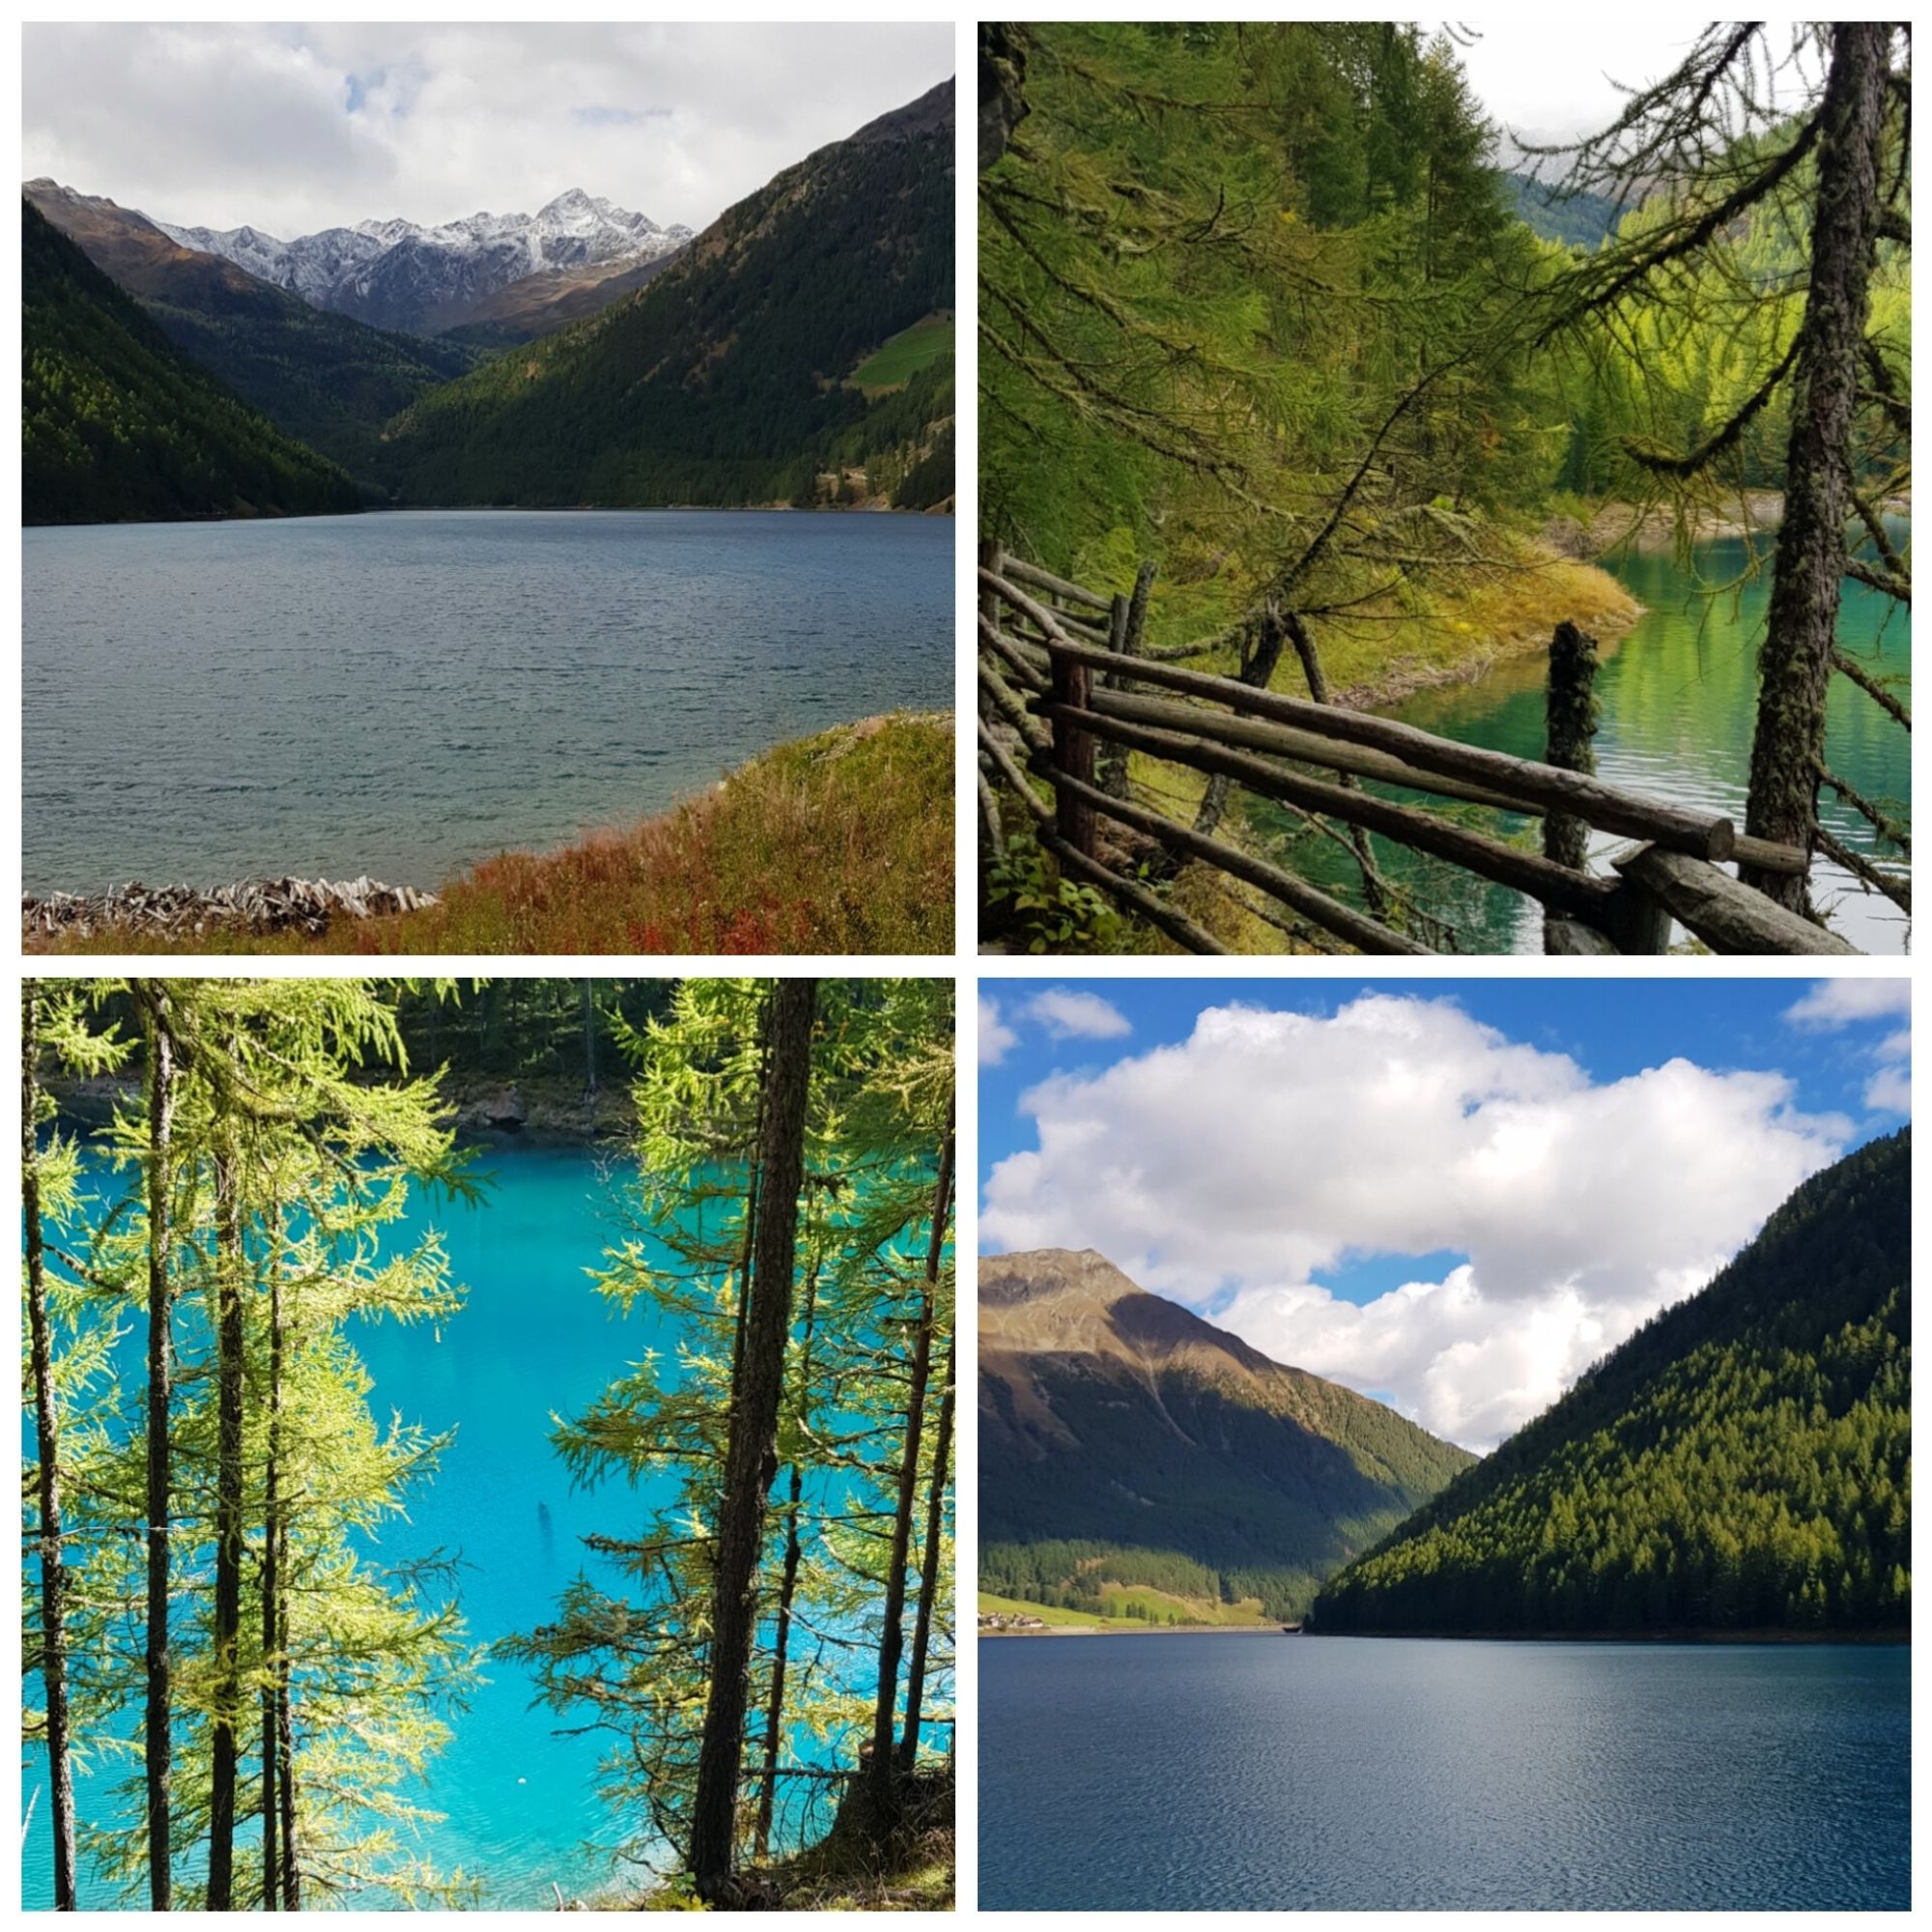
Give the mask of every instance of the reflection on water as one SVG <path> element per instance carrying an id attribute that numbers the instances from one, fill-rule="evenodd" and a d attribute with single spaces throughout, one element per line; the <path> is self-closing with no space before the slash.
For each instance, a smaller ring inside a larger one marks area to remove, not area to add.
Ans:
<path id="1" fill-rule="evenodd" d="M 1715 596 L 1707 588 L 1738 580 L 1747 563 L 1742 539 L 1699 546 L 1693 574 L 1668 554 L 1634 554 L 1606 564 L 1646 609 L 1628 636 L 1605 643 L 1597 686 L 1602 714 L 1595 748 L 1601 777 L 1658 797 L 1744 818 L 1756 696 L 1755 666 L 1770 588 L 1769 572 Z M 1538 759 L 1545 750 L 1545 655 L 1534 652 L 1500 664 L 1481 679 L 1417 694 L 1391 713 L 1403 721 L 1461 741 Z M 1376 854 L 1384 871 L 1456 926 L 1460 952 L 1542 951 L 1541 911 L 1519 895 L 1377 838 Z M 1827 722 L 1827 763 L 1866 798 L 1903 810 L 1909 804 L 1910 736 L 1864 693 L 1840 676 L 1833 680 Z M 1909 700 L 1910 629 L 1907 613 L 1864 585 L 1846 583 L 1839 626 L 1840 647 Z M 1821 860 L 1814 871 L 1814 892 L 1841 934 L 1868 952 L 1904 951 L 1908 922 L 1888 900 L 1866 893 L 1839 867 Z M 1339 890 L 1352 883 L 1352 870 L 1324 840 L 1295 838 L 1284 814 L 1250 800 L 1249 822 L 1293 848 L 1296 867 Z M 1871 828 L 1829 790 L 1821 795 L 1822 822 L 1854 850 L 1871 850 Z M 1536 822 L 1469 810 L 1468 822 L 1514 838 L 1536 837 Z M 1598 834 L 1592 852 L 1601 868 L 1626 840 Z M 1889 853 L 1887 864 L 1904 867 L 1903 856 Z"/>
<path id="2" fill-rule="evenodd" d="M 1450 1642 L 1245 1635 L 1113 1635 L 980 1642 L 980 1903 L 989 1910 L 1521 1910 L 1903 1909 L 1910 1899 L 1909 1651 L 1903 1647 Z"/>

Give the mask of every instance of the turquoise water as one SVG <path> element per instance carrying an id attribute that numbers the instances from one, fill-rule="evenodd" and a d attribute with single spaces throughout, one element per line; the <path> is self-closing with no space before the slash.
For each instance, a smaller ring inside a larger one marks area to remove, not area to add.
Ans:
<path id="1" fill-rule="evenodd" d="M 270 522 L 34 528 L 23 533 L 23 886 L 89 891 L 128 879 L 211 885 L 261 875 L 371 876 L 424 887 L 502 849 L 546 849 L 662 809 L 778 742 L 895 707 L 950 708 L 952 695 L 952 519 L 910 516 L 679 511 L 539 513 L 437 511 Z"/>
<path id="2" fill-rule="evenodd" d="M 1905 1909 L 1910 1901 L 1909 1653 L 1905 1648 L 1491 1643 L 1221 1635 L 1106 1636 L 980 1642 L 980 1903 L 989 1910 Z"/>
<path id="3" fill-rule="evenodd" d="M 640 1309 L 614 1318 L 584 1273 L 624 1232 L 617 1227 L 623 1176 L 581 1150 L 519 1150 L 481 1155 L 478 1168 L 493 1180 L 485 1205 L 415 1211 L 412 1222 L 442 1230 L 454 1278 L 469 1287 L 468 1306 L 439 1330 L 365 1324 L 355 1338 L 374 1378 L 373 1407 L 457 1434 L 436 1480 L 413 1494 L 408 1521 L 385 1530 L 379 1553 L 398 1557 L 459 1548 L 465 1561 L 456 1585 L 471 1639 L 482 1642 L 549 1620 L 562 1587 L 587 1562 L 580 1540 L 588 1533 L 630 1535 L 647 1523 L 663 1489 L 613 1487 L 575 1493 L 549 1447 L 552 1414 L 577 1411 L 647 1349 L 668 1341 L 655 1316 Z M 445 1870 L 459 1865 L 484 1883 L 484 1904 L 508 1909 L 549 1906 L 553 1880 L 570 1896 L 588 1894 L 608 1874 L 619 1830 L 593 1793 L 599 1740 L 554 1735 L 555 1718 L 531 1706 L 531 1684 L 518 1667 L 487 1662 L 485 1685 L 454 1721 L 454 1737 L 413 1798 L 447 1816 L 423 1832 L 415 1848 Z M 24 1898 L 31 1908 L 51 1904 L 50 1855 L 43 1792 L 24 1854 Z M 24 1793 L 45 1782 L 43 1757 L 25 1757 Z M 829 1747 L 852 1762 L 847 1739 Z"/>
<path id="4" fill-rule="evenodd" d="M 1659 798 L 1730 814 L 1743 828 L 1756 700 L 1756 661 L 1769 591 L 1768 576 L 1747 583 L 1734 594 L 1712 597 L 1698 586 L 1732 582 L 1746 568 L 1742 539 L 1699 546 L 1693 574 L 1668 554 L 1649 553 L 1605 561 L 1646 610 L 1623 639 L 1605 642 L 1597 687 L 1602 714 L 1595 748 L 1601 777 Z M 1536 652 L 1499 664 L 1483 679 L 1417 694 L 1390 715 L 1460 741 L 1539 759 L 1546 750 L 1546 653 Z M 1520 895 L 1376 838 L 1377 860 L 1392 878 L 1414 885 L 1420 903 L 1454 920 L 1460 952 L 1542 952 L 1542 912 Z M 1827 762 L 1868 799 L 1894 809 L 1910 806 L 1910 736 L 1862 692 L 1841 677 L 1833 679 L 1827 722 Z M 1910 699 L 1910 626 L 1907 614 L 1862 585 L 1847 582 L 1839 624 L 1839 646 Z M 1829 861 L 1814 868 L 1814 893 L 1838 931 L 1867 952 L 1905 952 L 1909 922 L 1890 902 L 1865 891 Z M 1324 839 L 1293 841 L 1285 819 L 1264 804 L 1250 803 L 1250 819 L 1293 845 L 1297 865 L 1333 887 L 1353 888 L 1354 873 Z M 1861 853 L 1872 850 L 1867 822 L 1828 792 L 1820 796 L 1823 823 Z M 1457 808 L 1482 828 L 1521 836 L 1541 822 Z M 1599 870 L 1629 840 L 1600 834 L 1591 848 Z M 1418 804 L 1417 796 L 1378 786 L 1386 795 Z M 1910 531 L 1899 522 L 1892 536 L 1903 543 Z"/>

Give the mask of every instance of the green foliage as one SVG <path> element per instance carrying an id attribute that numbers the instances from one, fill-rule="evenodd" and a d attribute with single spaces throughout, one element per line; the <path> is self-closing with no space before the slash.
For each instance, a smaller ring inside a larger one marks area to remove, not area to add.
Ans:
<path id="1" fill-rule="evenodd" d="M 1303 559 L 1297 606 L 1318 611 L 1387 575 L 1388 557 L 1442 549 L 1432 504 L 1485 510 L 1513 500 L 1544 459 L 1544 426 L 1522 402 L 1507 322 L 1541 261 L 1533 237 L 1510 221 L 1486 126 L 1447 42 L 1388 22 L 1037 26 L 1025 31 L 1027 114 L 1005 159 L 981 181 L 981 469 L 987 532 L 1076 578 L 1090 577 L 1104 545 L 1160 559 L 1162 591 L 1224 577 L 1247 595 Z M 1352 521 L 1315 546 L 1333 503 L 1347 494 Z"/>
<path id="2" fill-rule="evenodd" d="M 384 495 L 378 482 L 384 426 L 427 391 L 467 373 L 484 358 L 485 351 L 442 338 L 421 338 L 380 330 L 263 283 L 242 288 L 229 285 L 237 276 L 216 286 L 184 286 L 167 298 L 151 298 L 143 303 L 177 348 L 279 427 L 346 469 L 366 497 Z"/>
<path id="3" fill-rule="evenodd" d="M 23 517 L 30 524 L 342 512 L 358 507 L 355 490 L 341 469 L 284 434 L 177 352 L 154 322 L 31 206 L 22 202 Z"/>
<path id="4" fill-rule="evenodd" d="M 463 380 L 425 395 L 389 428 L 387 477 L 412 502 L 647 505 L 816 501 L 821 473 L 883 459 L 916 469 L 951 410 L 951 357 L 934 359 L 902 388 L 872 403 L 845 380 L 885 343 L 953 301 L 952 129 L 950 112 L 942 125 L 912 128 L 900 136 L 846 141 L 814 154 L 732 209 L 643 289 L 590 318 L 489 362 Z"/>
<path id="5" fill-rule="evenodd" d="M 994 916 L 1009 915 L 1012 931 L 1030 953 L 1106 952 L 1117 950 L 1122 923 L 1110 901 L 1094 888 L 1060 876 L 1037 840 L 1020 835 L 1009 838 L 1004 851 L 984 867 L 984 888 L 988 908 Z"/>
<path id="6" fill-rule="evenodd" d="M 237 1736 L 241 1768 L 234 1897 L 247 1907 L 263 1894 L 260 1838 L 262 1696 L 279 1681 L 289 1701 L 302 1888 L 308 1902 L 453 1903 L 468 1894 L 462 1874 L 432 1870 L 411 1841 L 424 1811 L 412 1794 L 463 1699 L 474 1665 L 441 1560 L 385 1565 L 368 1548 L 435 1470 L 442 1440 L 395 1415 L 379 1421 L 352 1337 L 360 1321 L 445 1321 L 463 1302 L 435 1236 L 400 1249 L 391 1236 L 415 1184 L 469 1191 L 430 1084 L 405 1079 L 392 1007 L 369 982 L 308 979 L 82 982 L 43 992 L 44 1051 L 69 1075 L 127 1063 L 132 1042 L 115 1016 L 158 998 L 179 1051 L 167 1204 L 175 1377 L 169 1412 L 173 1844 L 178 1902 L 200 1902 L 213 1817 L 213 1740 L 218 1724 Z M 95 1781 L 78 1835 L 90 1864 L 141 1896 L 149 1874 L 139 1738 L 145 1693 L 143 1580 L 147 1385 L 138 1354 L 102 1350 L 102 1335 L 147 1326 L 151 1145 L 145 1103 L 124 1105 L 100 1143 L 110 1164 L 79 1188 L 71 1145 L 52 1143 L 43 1198 L 57 1238 L 48 1287 L 60 1313 L 69 1588 L 83 1619 L 71 1634 L 71 1695 Z M 223 1489 L 216 1308 L 232 1290 L 241 1295 L 240 1489 Z M 218 1643 L 211 1589 L 222 1508 L 239 1507 L 242 1610 L 232 1648 Z M 264 1603 L 270 1534 L 278 1539 L 278 1639 L 265 1644 Z M 33 1598 L 22 1628 L 30 1658 L 39 1644 Z"/>
<path id="7" fill-rule="evenodd" d="M 1327 1631 L 1904 1630 L 1910 1619 L 1910 1130 L 1866 1146 L 1796 1191 L 1754 1241 L 1701 1293 L 1662 1314 L 1591 1371 L 1564 1398 L 1328 1584 L 1315 1604 L 1314 1619 Z"/>
<path id="8" fill-rule="evenodd" d="M 685 1848 L 706 1700 L 713 1549 L 753 1217 L 782 1210 L 759 1194 L 758 1152 L 768 980 L 707 979 L 681 981 L 669 1011 L 625 1038 L 638 1065 L 636 1170 L 625 1236 L 611 1245 L 594 1290 L 619 1308 L 644 1299 L 676 1316 L 677 1348 L 628 1367 L 584 1409 L 558 1422 L 552 1440 L 575 1484 L 612 1491 L 612 1532 L 589 1540 L 598 1562 L 565 1588 L 554 1620 L 500 1648 L 532 1667 L 545 1701 L 570 1723 L 592 1722 L 611 1735 L 600 1788 L 635 1838 L 634 1857 L 660 1864 Z M 787 1366 L 757 1579 L 759 1625 L 745 1736 L 747 1846 L 778 1663 L 781 1605 L 789 1633 L 774 1783 L 774 1842 L 792 1849 L 824 1830 L 825 1764 L 852 1770 L 873 1721 L 870 1699 L 853 1691 L 850 1652 L 877 1644 L 905 1419 L 909 1354 L 923 1297 L 938 1150 L 951 1125 L 953 1013 L 949 980 L 821 981 L 812 1047 Z M 948 1504 L 925 1713 L 950 1719 L 950 1701 L 931 1690 L 950 1674 L 953 1636 Z M 928 1494 L 940 1447 L 937 1372 L 918 1450 L 919 1496 Z M 936 1283 L 934 1371 L 953 1327 L 951 1254 Z M 674 1487 L 639 1522 L 620 1492 L 668 1478 Z"/>

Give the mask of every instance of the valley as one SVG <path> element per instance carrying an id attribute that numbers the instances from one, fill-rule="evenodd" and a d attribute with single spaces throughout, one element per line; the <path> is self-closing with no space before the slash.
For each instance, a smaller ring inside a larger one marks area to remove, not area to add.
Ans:
<path id="1" fill-rule="evenodd" d="M 210 450 L 192 490 L 77 480 L 102 380 L 43 303 L 27 308 L 30 465 L 23 512 L 28 523 L 301 514 L 318 507 L 842 507 L 949 510 L 952 494 L 952 90 L 950 81 L 806 157 L 696 235 L 573 187 L 529 215 L 482 213 L 439 225 L 373 218 L 284 241 L 258 228 L 184 225 L 42 176 L 24 185 L 24 200 L 160 328 L 185 366 L 346 476 L 302 489 L 266 490 L 241 451 Z"/>
<path id="2" fill-rule="evenodd" d="M 539 177 L 590 183 L 446 220 L 482 134 L 474 73 L 444 76 L 463 140 L 380 163 L 381 196 L 327 176 L 299 189 L 324 221 L 234 220 L 262 127 L 237 123 L 234 179 L 196 190 L 169 170 L 167 107 L 142 164 L 101 164 L 120 195 L 100 195 L 53 128 L 23 189 L 24 866 L 48 912 L 34 944 L 662 952 L 941 951 L 951 930 L 951 674 L 954 381 L 953 86 L 936 53 L 886 63 L 919 84 L 838 80 L 827 97 L 869 103 L 830 141 L 822 103 L 778 117 L 820 136 L 761 183 L 740 156 L 783 156 L 782 135 L 729 144 L 720 129 L 758 111 L 739 88 L 638 118 L 564 101 Z M 608 175 L 649 181 L 668 169 L 714 218 L 687 225 L 590 190 Z M 355 71 L 324 117 L 346 156 L 416 133 L 365 117 Z M 568 41 L 532 28 L 527 59 L 576 89 Z M 794 56 L 812 61 L 845 30 L 799 29 Z M 284 921 L 297 901 L 333 904 L 340 920 Z"/>
<path id="3" fill-rule="evenodd" d="M 981 1903 L 994 1910 L 1899 1910 L 1909 1898 L 1911 1169 L 1909 1042 L 1905 981 L 1204 981 L 981 980 L 981 1239 L 1062 1240 L 980 1257 L 980 1603 Z"/>

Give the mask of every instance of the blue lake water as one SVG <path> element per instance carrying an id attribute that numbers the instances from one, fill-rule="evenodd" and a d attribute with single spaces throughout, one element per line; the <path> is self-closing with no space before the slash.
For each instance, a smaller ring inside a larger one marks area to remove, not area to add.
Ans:
<path id="1" fill-rule="evenodd" d="M 478 1171 L 493 1181 L 482 1207 L 418 1207 L 410 1222 L 442 1231 L 454 1279 L 469 1289 L 466 1308 L 438 1331 L 363 1323 L 352 1336 L 374 1377 L 373 1408 L 457 1434 L 435 1481 L 412 1493 L 408 1520 L 385 1528 L 377 1554 L 396 1558 L 460 1548 L 465 1563 L 456 1585 L 470 1638 L 481 1643 L 550 1620 L 563 1586 L 586 1566 L 608 1585 L 614 1579 L 581 1546 L 584 1534 L 636 1535 L 676 1485 L 608 1486 L 590 1493 L 573 1492 L 548 1442 L 554 1415 L 577 1412 L 649 1348 L 672 1344 L 652 1311 L 614 1316 L 587 1278 L 608 1246 L 623 1238 L 624 1172 L 580 1150 L 518 1150 L 479 1156 Z M 609 1740 L 555 1735 L 559 1718 L 531 1706 L 532 1685 L 521 1668 L 490 1661 L 479 1689 L 413 1800 L 447 1815 L 411 1847 L 446 1871 L 457 1866 L 483 1882 L 483 1904 L 507 1910 L 551 1906 L 553 1880 L 570 1896 L 592 1893 L 613 1871 L 609 1851 L 625 1833 L 594 1793 L 596 1764 Z M 43 1791 L 24 1853 L 24 1898 L 31 1908 L 51 1905 L 51 1857 Z M 810 1762 L 831 1751 L 853 1763 L 853 1741 L 842 1737 L 823 1746 L 796 1739 Z M 26 1753 L 23 1797 L 44 1783 L 43 1756 Z M 934 1702 L 951 1697 L 950 1678 L 934 1686 Z"/>
<path id="2" fill-rule="evenodd" d="M 33 528 L 23 532 L 23 883 L 29 891 L 92 890 L 128 879 L 211 885 L 260 875 L 372 876 L 426 887 L 502 849 L 554 848 L 589 828 L 633 823 L 782 740 L 895 707 L 950 708 L 953 695 L 952 518 L 699 511 L 544 513 L 436 511 L 273 522 Z"/>
<path id="3" fill-rule="evenodd" d="M 1216 1635 L 1105 1636 L 980 1642 L 980 1902 L 986 1909 L 1901 1909 L 1909 1904 L 1909 1651 L 1866 1646 L 1577 1645 Z"/>

